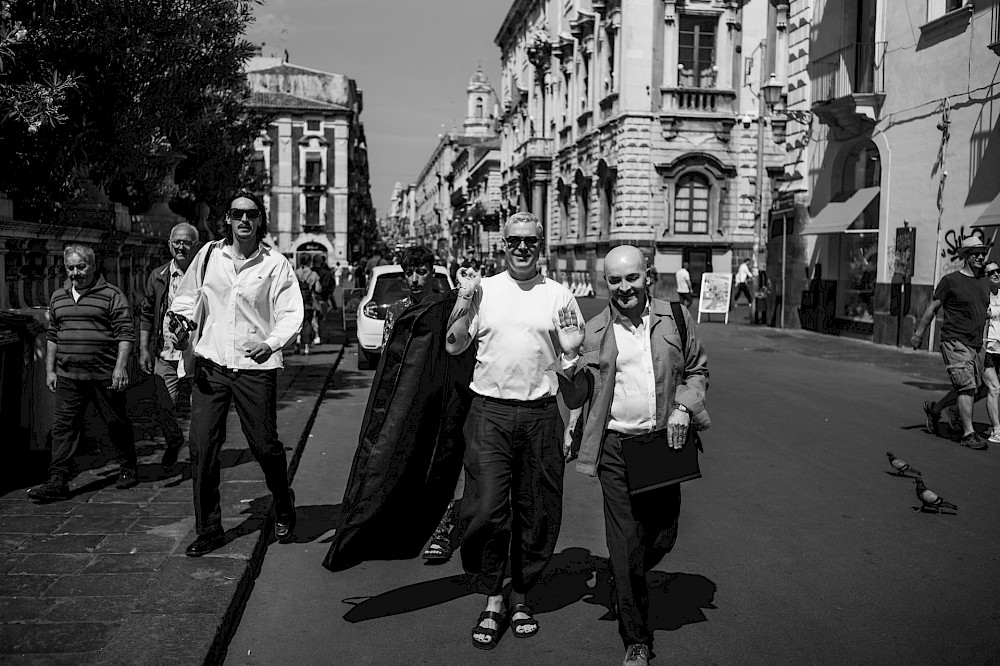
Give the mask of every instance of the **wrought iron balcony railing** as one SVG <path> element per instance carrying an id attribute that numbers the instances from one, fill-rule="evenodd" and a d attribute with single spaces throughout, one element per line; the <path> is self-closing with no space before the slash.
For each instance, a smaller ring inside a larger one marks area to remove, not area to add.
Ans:
<path id="1" fill-rule="evenodd" d="M 829 54 L 813 59 L 809 66 L 813 104 L 829 101 L 857 94 L 880 94 L 885 92 L 884 60 L 886 49 L 886 42 L 856 42 L 843 47 Z"/>

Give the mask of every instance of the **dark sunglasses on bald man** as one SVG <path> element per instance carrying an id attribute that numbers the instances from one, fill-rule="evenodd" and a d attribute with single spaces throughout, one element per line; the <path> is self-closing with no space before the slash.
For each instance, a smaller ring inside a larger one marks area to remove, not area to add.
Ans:
<path id="1" fill-rule="evenodd" d="M 260 216 L 260 212 L 257 208 L 251 209 L 246 209 L 232 208 L 229 212 L 229 218 L 236 220 L 242 219 L 245 214 L 248 220 L 257 220 Z"/>
<path id="2" fill-rule="evenodd" d="M 528 247 L 532 247 L 538 244 L 539 240 L 538 236 L 507 236 L 505 240 L 509 247 L 513 249 L 519 247 L 522 242 Z"/>

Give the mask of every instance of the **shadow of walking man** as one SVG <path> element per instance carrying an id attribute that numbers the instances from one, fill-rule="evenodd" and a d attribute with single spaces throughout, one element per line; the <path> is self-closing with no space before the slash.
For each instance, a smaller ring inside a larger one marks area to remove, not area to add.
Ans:
<path id="1" fill-rule="evenodd" d="M 587 549 L 571 547 L 556 554 L 526 601 L 538 613 L 552 612 L 580 602 L 602 606 L 608 611 L 600 620 L 615 620 L 607 559 L 592 555 Z M 650 594 L 649 627 L 653 630 L 676 630 L 685 625 L 707 621 L 703 609 L 714 609 L 715 583 L 702 575 L 676 572 L 653 571 L 648 574 Z M 348 598 L 342 601 L 353 606 L 344 616 L 345 620 L 354 623 L 416 611 L 452 601 L 477 592 L 472 577 L 465 575 L 455 575 L 414 584 L 373 596 Z"/>

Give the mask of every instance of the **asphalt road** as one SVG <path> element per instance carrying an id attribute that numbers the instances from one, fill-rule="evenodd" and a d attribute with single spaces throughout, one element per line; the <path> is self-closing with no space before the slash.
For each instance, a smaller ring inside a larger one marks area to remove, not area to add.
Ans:
<path id="1" fill-rule="evenodd" d="M 822 353 L 804 353 L 790 337 L 740 324 L 705 323 L 699 328 L 709 350 L 711 429 L 704 434 L 703 479 L 685 484 L 678 546 L 652 574 L 651 621 L 656 631 L 656 664 L 979 664 L 1000 662 L 1000 540 L 1000 447 L 977 453 L 923 432 L 920 402 L 935 396 L 940 384 L 865 359 L 877 352 L 850 341 L 822 339 Z M 469 635 L 483 599 L 468 594 L 457 560 L 435 567 L 416 561 L 366 563 L 334 575 L 321 567 L 337 517 L 372 373 L 356 371 L 350 348 L 319 413 L 294 482 L 300 509 L 298 543 L 271 546 L 227 657 L 227 664 L 620 664 L 623 652 L 615 623 L 603 620 L 609 603 L 600 490 L 597 481 L 568 469 L 565 482 L 563 527 L 553 564 L 530 600 L 542 629 L 534 639 L 520 640 L 507 633 L 492 653 L 473 649 Z M 921 469 L 929 486 L 961 507 L 955 515 L 920 513 L 912 480 L 889 475 L 887 449 Z M 601 304 L 585 301 L 588 316 Z"/>

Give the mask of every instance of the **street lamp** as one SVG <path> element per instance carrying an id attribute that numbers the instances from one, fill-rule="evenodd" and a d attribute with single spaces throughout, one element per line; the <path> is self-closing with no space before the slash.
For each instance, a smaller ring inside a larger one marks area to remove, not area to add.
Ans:
<path id="1" fill-rule="evenodd" d="M 760 272 L 759 256 L 766 244 L 763 240 L 765 162 L 764 148 L 765 144 L 764 136 L 766 121 L 771 110 L 780 100 L 782 86 L 778 81 L 774 73 L 770 73 L 770 78 L 766 77 L 764 65 L 767 59 L 767 40 L 762 40 L 759 47 L 760 55 L 760 71 L 758 99 L 757 169 L 756 167 L 756 213 L 753 254 L 753 264 L 758 281 Z M 756 315 L 755 306 L 751 311 Z"/>

